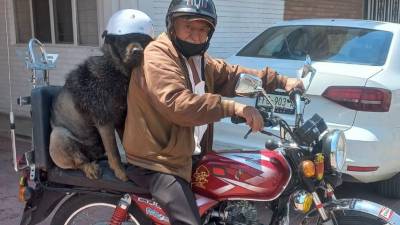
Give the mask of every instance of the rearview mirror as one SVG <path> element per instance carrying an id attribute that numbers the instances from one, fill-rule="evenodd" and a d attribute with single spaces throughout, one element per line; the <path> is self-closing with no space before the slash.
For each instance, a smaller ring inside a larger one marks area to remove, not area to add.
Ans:
<path id="1" fill-rule="evenodd" d="M 312 67 L 311 63 L 312 63 L 311 59 L 309 55 L 307 55 L 304 63 L 302 72 L 301 77 L 301 78 L 305 78 L 310 72 L 313 73 L 315 73 L 315 69 Z"/>
<path id="2" fill-rule="evenodd" d="M 253 97 L 259 93 L 263 91 L 262 84 L 262 79 L 254 75 L 246 74 L 240 74 L 240 77 L 236 85 L 235 91 L 236 95 L 246 97 Z"/>

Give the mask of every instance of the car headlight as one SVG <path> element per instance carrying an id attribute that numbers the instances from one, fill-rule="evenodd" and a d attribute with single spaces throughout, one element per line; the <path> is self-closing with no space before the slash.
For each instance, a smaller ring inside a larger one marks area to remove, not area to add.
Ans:
<path id="1" fill-rule="evenodd" d="M 346 155 L 346 141 L 345 136 L 343 131 L 337 130 L 330 130 L 325 136 L 322 141 L 322 150 L 325 156 L 330 167 L 329 169 L 335 170 L 341 172 L 339 171 L 343 171 L 344 163 L 345 165 Z"/>

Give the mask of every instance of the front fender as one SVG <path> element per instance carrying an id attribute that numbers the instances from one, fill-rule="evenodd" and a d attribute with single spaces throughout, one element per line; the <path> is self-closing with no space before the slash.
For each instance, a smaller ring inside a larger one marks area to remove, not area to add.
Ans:
<path id="1" fill-rule="evenodd" d="M 400 225 L 400 216 L 390 208 L 383 206 L 377 203 L 366 200 L 358 199 L 337 199 L 339 200 L 334 200 L 330 202 L 325 203 L 324 206 L 325 210 L 330 211 L 352 211 L 361 212 L 380 219 L 390 225 Z M 315 208 L 307 214 L 303 220 L 301 224 L 305 221 L 311 218 L 314 218 L 319 215 Z"/>
<path id="2" fill-rule="evenodd" d="M 40 188 L 35 190 L 33 195 L 31 199 L 26 203 L 25 207 L 20 224 L 21 225 L 34 225 L 39 223 L 48 217 L 48 216 L 53 210 L 60 201 L 67 195 L 65 192 Z"/>

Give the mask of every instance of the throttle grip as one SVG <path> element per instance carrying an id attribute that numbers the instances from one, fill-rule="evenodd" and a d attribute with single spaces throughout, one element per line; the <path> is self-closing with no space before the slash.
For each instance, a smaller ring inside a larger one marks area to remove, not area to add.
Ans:
<path id="1" fill-rule="evenodd" d="M 235 124 L 246 123 L 246 119 L 242 117 L 236 116 L 232 116 L 231 118 L 231 122 Z"/>

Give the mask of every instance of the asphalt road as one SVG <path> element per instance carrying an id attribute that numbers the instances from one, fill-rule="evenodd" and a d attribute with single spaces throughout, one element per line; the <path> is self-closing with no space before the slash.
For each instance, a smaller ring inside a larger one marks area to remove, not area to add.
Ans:
<path id="1" fill-rule="evenodd" d="M 0 133 L 0 207 L 0 225 L 17 225 L 20 221 L 23 208 L 23 204 L 18 201 L 18 174 L 13 171 L 11 162 L 12 160 L 10 139 L 7 133 Z M 361 198 L 376 202 L 388 206 L 400 214 L 400 200 L 383 198 L 374 193 L 372 186 L 363 184 L 344 184 L 336 190 L 337 197 L 344 198 Z M 21 153 L 22 152 L 30 149 L 30 141 L 17 140 L 17 147 Z M 49 225 L 50 218 L 40 224 L 42 225 Z M 290 223 L 294 225 L 296 224 L 296 218 Z"/>

